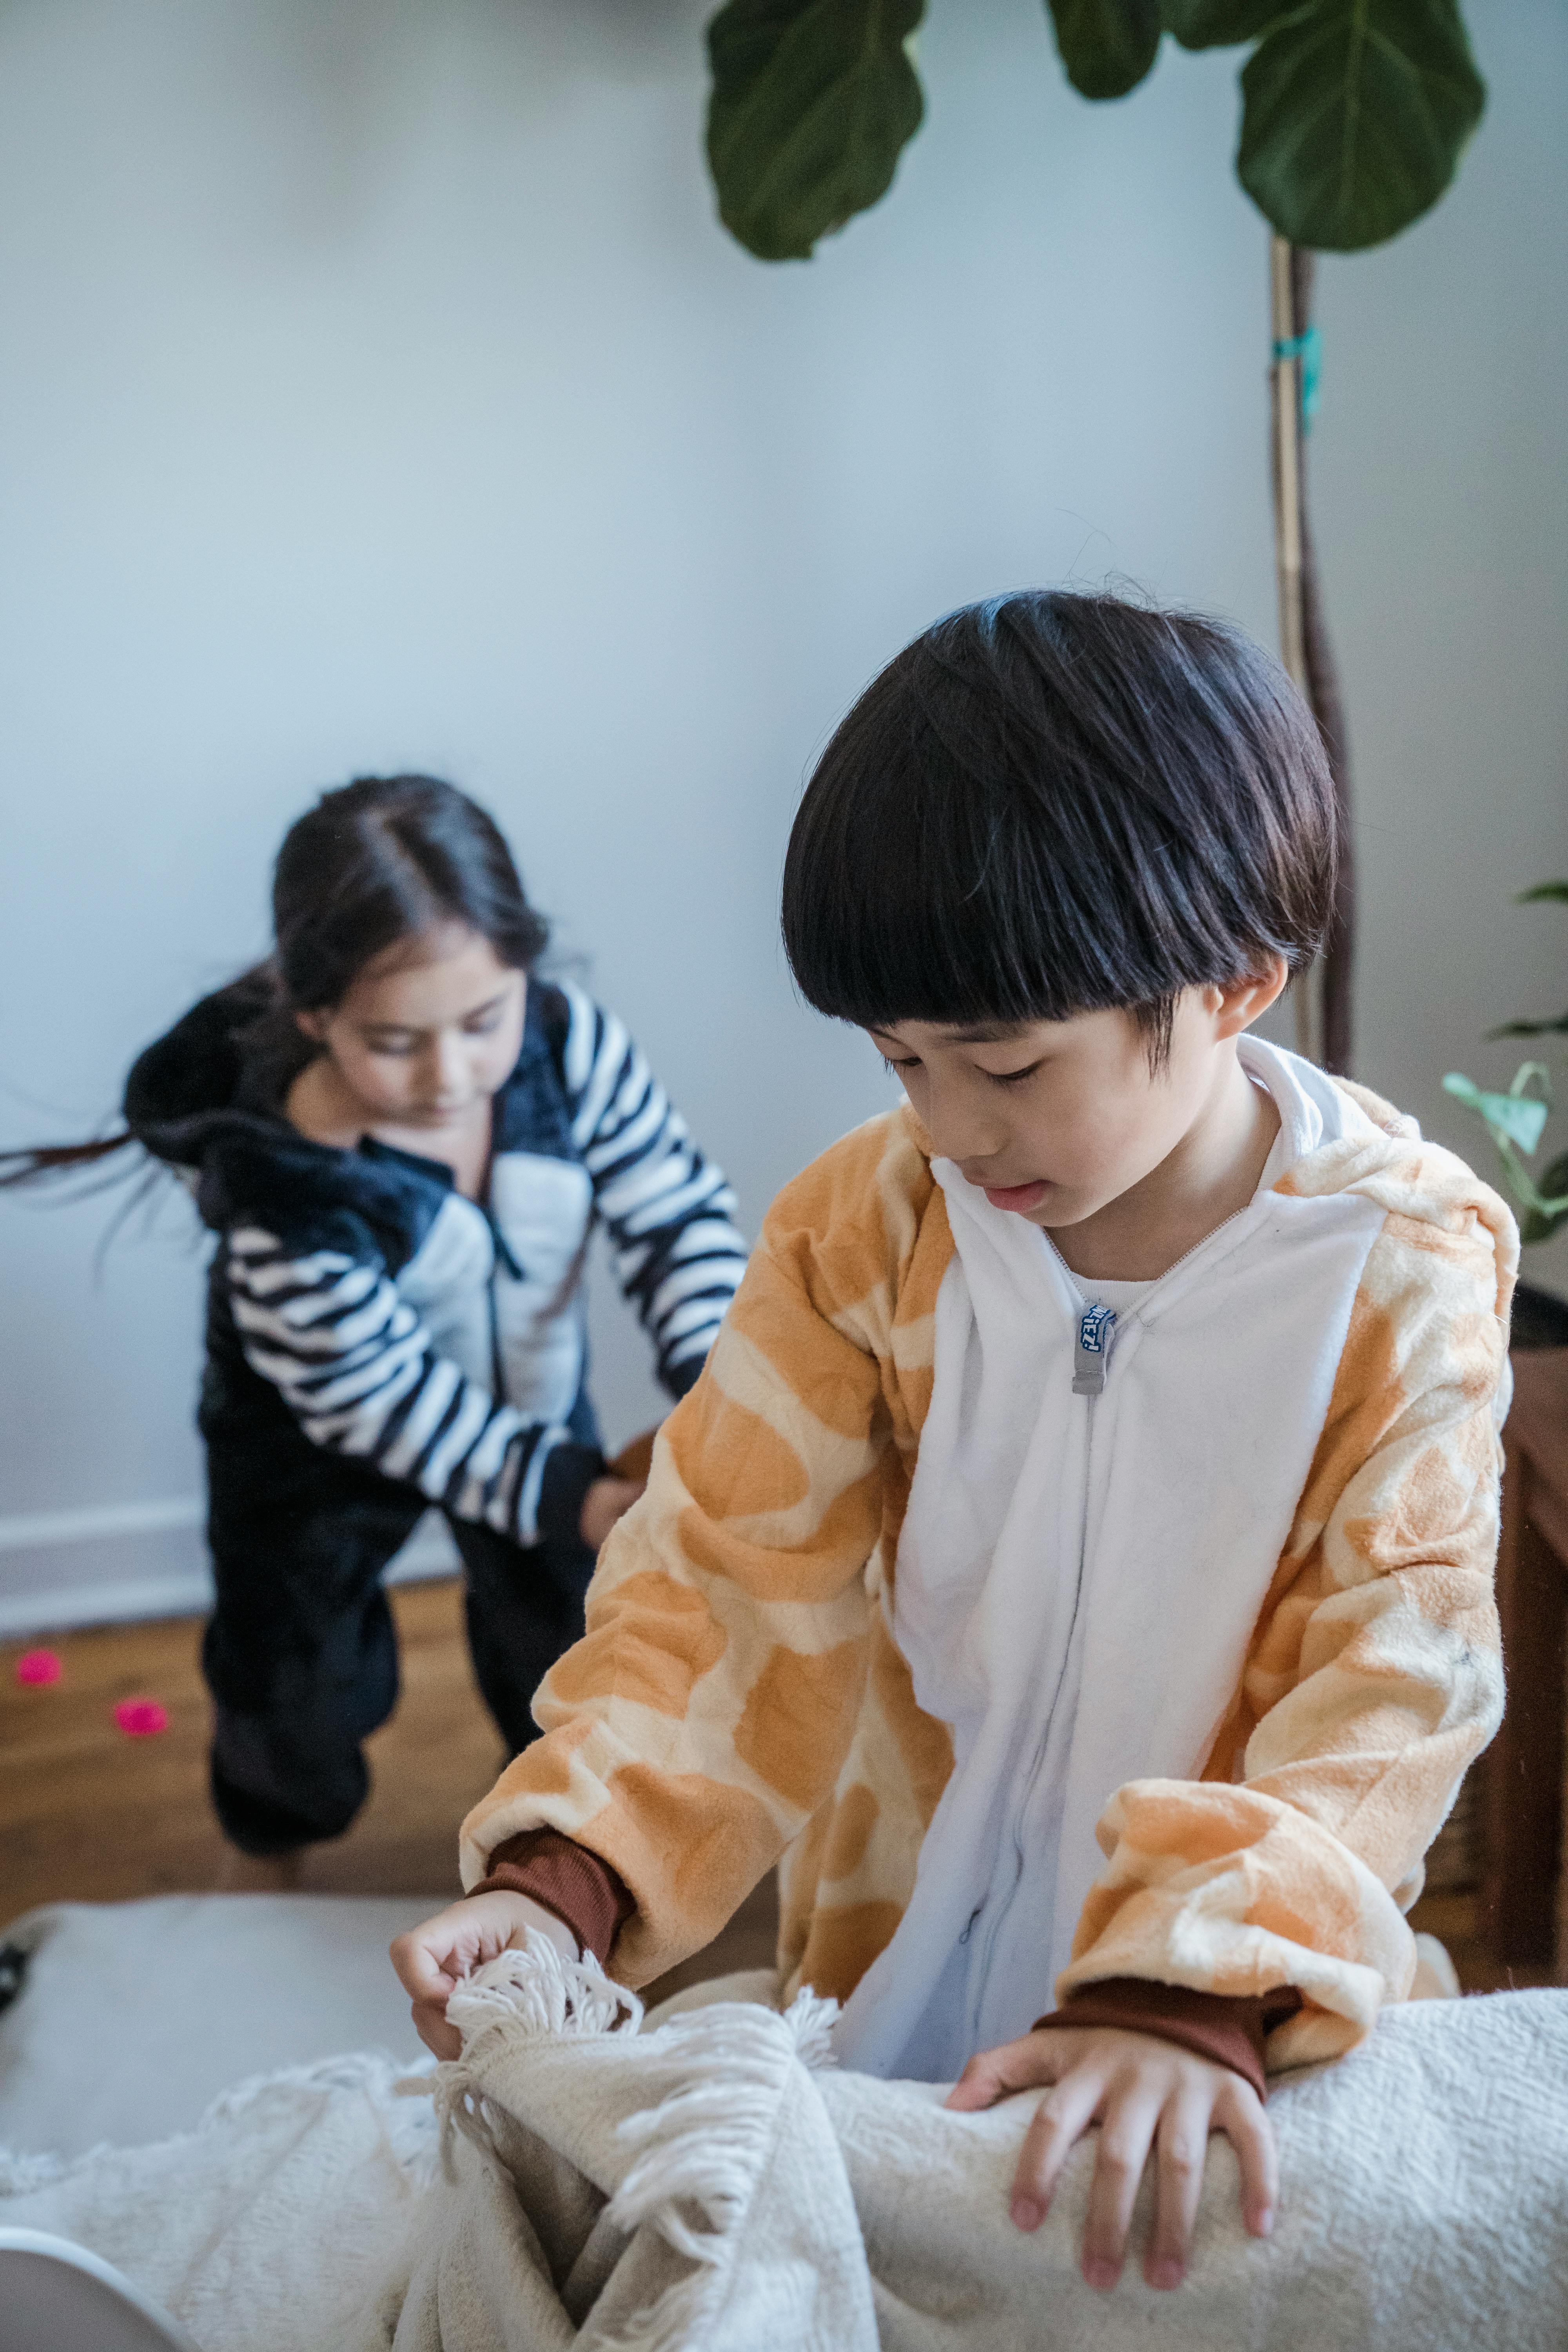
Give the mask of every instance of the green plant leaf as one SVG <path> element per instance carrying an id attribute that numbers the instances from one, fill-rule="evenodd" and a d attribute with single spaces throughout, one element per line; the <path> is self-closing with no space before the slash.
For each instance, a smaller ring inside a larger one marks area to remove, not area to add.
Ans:
<path id="1" fill-rule="evenodd" d="M 1101 101 L 1124 96 L 1146 77 L 1154 61 L 1163 33 L 1160 0 L 1047 0 L 1058 53 L 1070 83 L 1085 98 Z"/>
<path id="2" fill-rule="evenodd" d="M 1517 894 L 1516 902 L 1521 904 L 1543 901 L 1568 901 L 1568 880 L 1554 880 L 1541 883 Z"/>
<path id="3" fill-rule="evenodd" d="M 904 46 L 921 20 L 924 0 L 731 0 L 710 22 L 707 37 L 712 79 L 706 145 L 723 223 L 744 247 L 761 259 L 808 258 L 817 239 L 876 204 L 890 185 L 900 154 L 923 119 L 922 92 Z"/>
<path id="4" fill-rule="evenodd" d="M 1394 236 L 1432 205 L 1446 189 L 1485 105 L 1485 88 L 1474 66 L 1457 0 L 1314 0 L 1292 12 L 1261 38 L 1241 74 L 1244 107 L 1237 169 L 1243 185 L 1281 236 L 1313 248 L 1351 252 Z"/>
<path id="5" fill-rule="evenodd" d="M 1539 1098 L 1521 1094 L 1500 1094 L 1481 1090 L 1461 1074 L 1449 1073 L 1442 1079 L 1443 1089 L 1477 1113 L 1495 1137 L 1502 1137 L 1526 1153 L 1532 1153 L 1538 1145 L 1549 1114 L 1549 1105 Z"/>
<path id="6" fill-rule="evenodd" d="M 1294 12 L 1289 0 L 1162 0 L 1161 12 L 1164 26 L 1183 47 L 1194 50 L 1237 44 L 1258 38 L 1286 14 L 1299 13 L 1302 0 L 1297 0 Z"/>

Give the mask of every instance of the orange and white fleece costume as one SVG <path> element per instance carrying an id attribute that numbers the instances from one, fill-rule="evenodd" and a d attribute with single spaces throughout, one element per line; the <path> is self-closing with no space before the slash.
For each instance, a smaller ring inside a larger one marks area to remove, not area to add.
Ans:
<path id="1" fill-rule="evenodd" d="M 1082 1316 L 1094 1285 L 1071 1276 L 1043 1233 L 991 1206 L 931 1149 L 907 1105 L 847 1136 L 781 1193 L 701 1378 L 660 1433 L 647 1495 L 610 1536 L 587 1600 L 587 1634 L 552 1671 L 534 1704 L 545 1737 L 517 1758 L 463 1826 L 463 1882 L 560 1832 L 620 1895 L 611 1972 L 639 1986 L 705 1943 L 781 1855 L 783 1971 L 843 2000 L 840 2054 L 866 2071 L 948 2080 L 973 2052 L 1025 2031 L 1051 1996 L 1081 2003 L 1109 1979 L 1244 2001 L 1294 1989 L 1268 2049 L 1271 2069 L 1341 2053 L 1411 1988 L 1416 1956 L 1404 1915 L 1463 1771 L 1497 1727 L 1503 1687 L 1492 1593 L 1508 1313 L 1518 1237 L 1499 1197 L 1381 1102 L 1251 1038 L 1242 1058 L 1279 1109 L 1282 1132 L 1257 1198 L 1142 1295 L 1082 1391 Z"/>

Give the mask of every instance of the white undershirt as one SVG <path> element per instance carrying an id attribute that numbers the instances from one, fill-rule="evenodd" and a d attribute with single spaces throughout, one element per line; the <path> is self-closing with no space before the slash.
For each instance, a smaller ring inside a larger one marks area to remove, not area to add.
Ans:
<path id="1" fill-rule="evenodd" d="M 1155 1278 L 1134 1280 L 1113 1280 L 1079 1275 L 1068 1269 L 1074 1286 L 1082 1294 L 1085 1304 L 1100 1304 L 1111 1307 L 1120 1318 L 1136 1306 L 1153 1286 Z"/>
<path id="2" fill-rule="evenodd" d="M 1089 1277 L 1068 1269 L 1070 1280 L 1082 1296 L 1085 1305 L 1100 1304 L 1112 1308 L 1120 1318 L 1135 1307 L 1153 1286 L 1155 1278 L 1135 1280 Z M 1263 1168 L 1254 1197 L 1271 1190 L 1293 1157 L 1287 1123 L 1281 1118 L 1278 1133 Z M 1250 1081 L 1262 1094 L 1269 1092 L 1249 1073 Z"/>

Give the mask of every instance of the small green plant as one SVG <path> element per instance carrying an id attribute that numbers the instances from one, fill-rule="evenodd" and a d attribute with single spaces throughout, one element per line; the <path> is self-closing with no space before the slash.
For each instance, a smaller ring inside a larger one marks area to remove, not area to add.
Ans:
<path id="1" fill-rule="evenodd" d="M 1486 1126 L 1502 1162 L 1507 1182 L 1521 1211 L 1521 1238 L 1526 1244 L 1546 1240 L 1568 1220 L 1568 1150 L 1560 1154 L 1542 1170 L 1539 1184 L 1525 1162 L 1537 1152 L 1552 1107 L 1551 1071 L 1545 1063 L 1531 1059 L 1521 1064 L 1506 1093 L 1487 1092 L 1459 1073 L 1448 1073 L 1442 1081 L 1445 1090 L 1475 1113 Z M 1512 1021 L 1489 1033 L 1491 1037 L 1538 1037 L 1568 1034 L 1567 1012 L 1553 1019 Z M 1568 902 L 1568 879 L 1543 883 L 1520 894 L 1518 903 L 1547 901 Z"/>

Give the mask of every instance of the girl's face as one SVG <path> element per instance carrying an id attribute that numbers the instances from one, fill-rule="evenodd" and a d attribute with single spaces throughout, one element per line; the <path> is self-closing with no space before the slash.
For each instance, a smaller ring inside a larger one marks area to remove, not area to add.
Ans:
<path id="1" fill-rule="evenodd" d="M 1170 1061 L 1152 1073 L 1143 1036 L 1130 1012 L 1114 1008 L 1087 1012 L 1063 1021 L 954 1027 L 911 1021 L 868 1034 L 900 1079 L 936 1148 L 996 1205 L 1051 1230 L 1081 1223 L 1150 1176 L 1205 1119 L 1234 1070 L 1233 1040 L 1274 1000 L 1286 978 L 1283 961 L 1262 979 L 1190 989 L 1176 1001 Z"/>
<path id="2" fill-rule="evenodd" d="M 385 951 L 363 968 L 336 1008 L 296 1015 L 301 1031 L 323 1046 L 335 1072 L 368 1121 L 432 1130 L 459 1127 L 480 1101 L 494 1096 L 516 1065 L 521 1039 L 526 999 L 526 974 L 500 963 L 488 940 L 463 924 L 451 923 Z"/>

